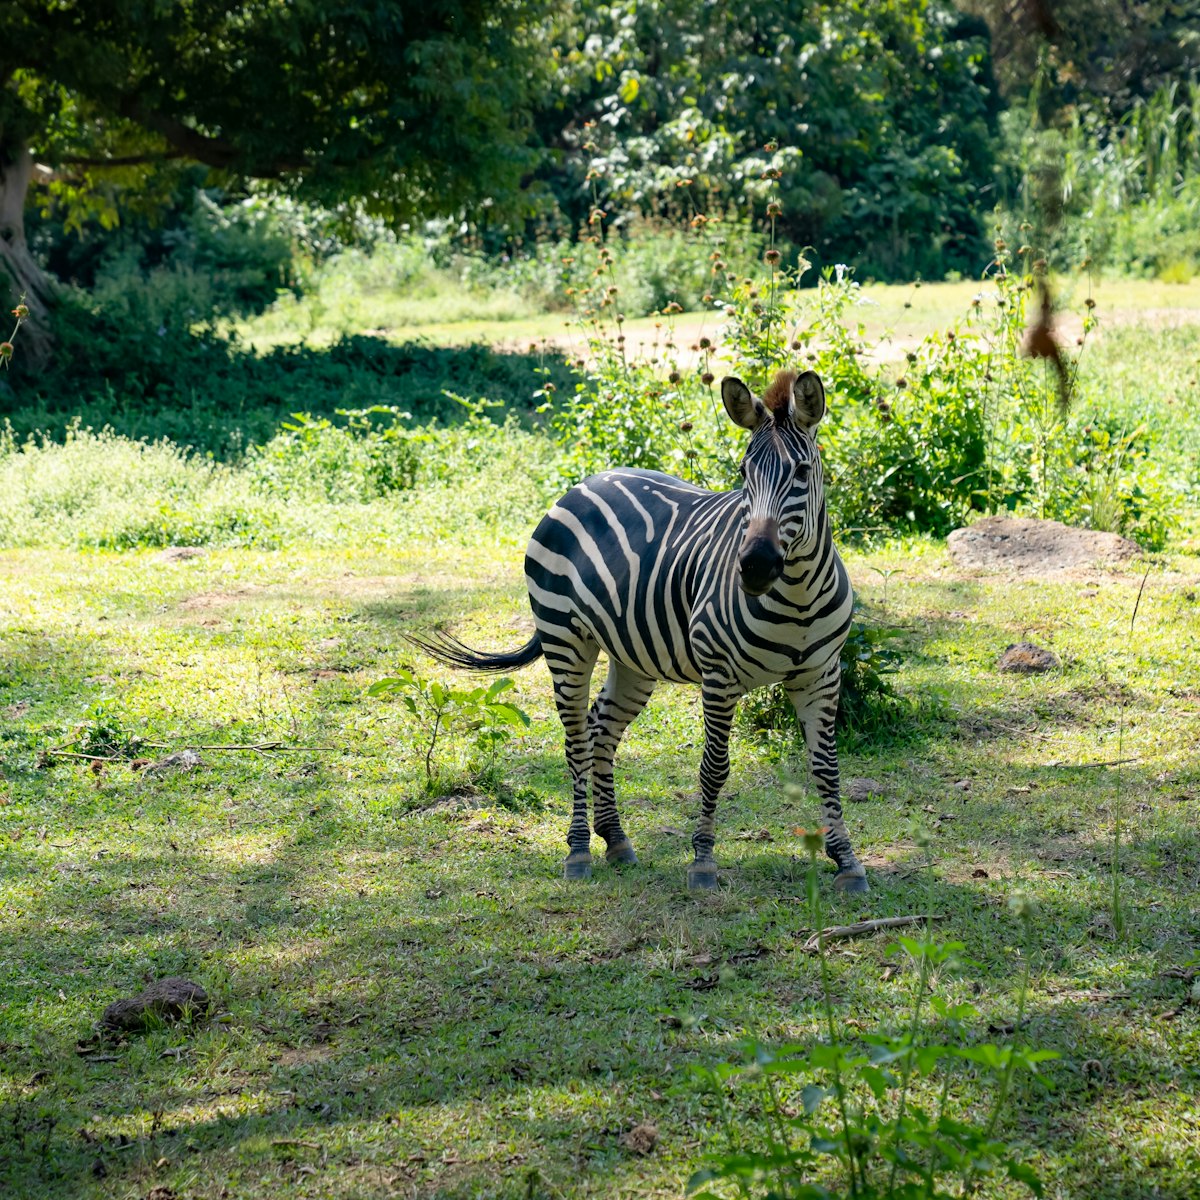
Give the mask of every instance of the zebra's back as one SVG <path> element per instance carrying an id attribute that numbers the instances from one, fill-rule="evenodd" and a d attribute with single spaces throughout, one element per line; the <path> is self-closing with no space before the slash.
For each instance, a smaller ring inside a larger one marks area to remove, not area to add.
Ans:
<path id="1" fill-rule="evenodd" d="M 731 572 L 740 536 L 737 493 L 714 493 L 659 472 L 624 469 L 604 472 L 584 480 L 557 502 L 534 530 L 526 555 L 526 575 L 534 616 L 543 635 L 567 641 L 588 635 L 615 659 L 651 678 L 698 682 L 702 674 L 690 645 L 689 628 L 702 584 L 716 566 Z"/>

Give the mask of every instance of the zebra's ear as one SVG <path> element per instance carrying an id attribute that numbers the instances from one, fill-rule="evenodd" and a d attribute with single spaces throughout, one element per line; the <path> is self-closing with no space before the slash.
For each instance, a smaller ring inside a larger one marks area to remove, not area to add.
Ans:
<path id="1" fill-rule="evenodd" d="M 752 430 L 757 427 L 766 410 L 760 402 L 755 399 L 747 386 L 738 377 L 728 376 L 722 380 L 721 391 L 723 403 L 731 420 L 741 427 Z"/>
<path id="2" fill-rule="evenodd" d="M 796 378 L 793 387 L 793 416 L 797 423 L 811 430 L 817 426 L 824 416 L 826 411 L 825 391 L 820 377 L 814 372 L 810 370 L 802 373 Z"/>

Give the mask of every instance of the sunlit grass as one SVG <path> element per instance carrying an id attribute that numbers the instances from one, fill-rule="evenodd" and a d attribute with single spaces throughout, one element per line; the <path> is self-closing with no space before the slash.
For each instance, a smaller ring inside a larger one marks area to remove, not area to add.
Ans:
<path id="1" fill-rule="evenodd" d="M 398 1189 L 455 1197 L 547 1195 L 675 1194 L 720 1131 L 716 1114 L 687 1083 L 689 1064 L 736 1058 L 742 1038 L 802 1039 L 820 1035 L 819 986 L 804 953 L 803 860 L 792 828 L 815 818 L 783 801 L 778 767 L 739 739 L 717 849 L 729 886 L 702 903 L 683 890 L 700 742 L 695 690 L 663 687 L 622 746 L 618 786 L 643 867 L 575 888 L 558 879 L 566 823 L 566 779 L 547 675 L 540 666 L 518 674 L 518 701 L 539 720 L 505 755 L 504 777 L 538 799 L 515 808 L 468 786 L 469 731 L 451 736 L 441 770 L 448 797 L 429 808 L 412 726 L 400 707 L 366 698 L 365 684 L 413 658 L 401 634 L 442 620 L 483 646 L 523 640 L 520 529 L 429 544 L 401 517 L 393 549 L 222 550 L 170 563 L 149 552 L 9 551 L 0 556 L 0 708 L 5 736 L 0 791 L 0 969 L 4 1169 L 13 1195 L 145 1196 L 157 1184 L 191 1196 L 265 1196 L 282 1186 L 343 1198 Z M 963 940 L 979 967 L 939 981 L 940 994 L 976 1003 L 987 1025 L 1012 1019 L 1018 968 L 1006 897 L 1020 887 L 1040 904 L 1028 1040 L 1064 1054 L 1048 1073 L 1055 1091 L 1021 1093 L 1005 1132 L 1032 1155 L 1052 1194 L 1118 1196 L 1149 1185 L 1181 1200 L 1195 1175 L 1200 1133 L 1189 1119 L 1199 1048 L 1194 1012 L 1161 1018 L 1184 998 L 1195 950 L 1200 810 L 1195 744 L 1196 558 L 1168 556 L 1148 580 L 1135 646 L 1123 638 L 1139 572 L 1036 583 L 957 573 L 940 545 L 920 540 L 847 556 L 862 599 L 904 633 L 903 695 L 940 698 L 903 743 L 869 741 L 844 757 L 844 773 L 882 779 L 887 799 L 847 806 L 850 829 L 872 876 L 872 897 L 839 911 L 891 916 L 920 910 L 931 886 L 943 937 Z M 154 742 L 286 742 L 292 752 L 209 752 L 195 773 L 153 779 L 114 764 L 98 775 L 70 760 L 39 769 L 38 752 L 64 743 L 99 704 Z M 226 1020 L 134 1038 L 108 1063 L 74 1053 L 104 1004 L 167 972 L 203 981 Z M 837 1018 L 850 1033 L 892 1028 L 908 981 L 888 974 L 886 937 L 839 946 L 831 966 Z M 1115 941 L 1106 919 L 1118 704 L 1125 704 L 1128 940 Z M 1031 680 L 995 674 L 995 657 L 1022 636 L 1052 645 L 1063 671 Z M 620 1146 L 620 1133 L 642 1119 L 657 1123 L 660 1145 L 643 1160 Z M 910 836 L 915 824 L 934 834 L 932 880 Z"/>

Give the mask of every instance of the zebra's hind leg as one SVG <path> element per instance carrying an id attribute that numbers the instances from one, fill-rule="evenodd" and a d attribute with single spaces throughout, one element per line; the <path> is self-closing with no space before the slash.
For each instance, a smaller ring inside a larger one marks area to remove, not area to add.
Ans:
<path id="1" fill-rule="evenodd" d="M 845 825 L 840 797 L 840 780 L 835 735 L 835 722 L 840 676 L 831 673 L 813 690 L 789 693 L 806 741 L 811 771 L 822 805 L 824 823 L 827 827 L 825 838 L 826 853 L 839 867 L 834 882 L 836 889 L 849 893 L 867 893 L 869 889 L 865 870 L 855 857 Z M 833 665 L 841 672 L 836 658 Z"/>
<path id="2" fill-rule="evenodd" d="M 656 681 L 612 660 L 605 684 L 589 712 L 592 758 L 593 826 L 607 844 L 606 859 L 614 865 L 635 865 L 638 860 L 633 846 L 622 827 L 615 797 L 613 763 L 618 744 L 627 727 L 642 710 L 653 692 Z"/>
<path id="3" fill-rule="evenodd" d="M 689 865 L 687 877 L 689 889 L 704 890 L 716 889 L 718 883 L 717 866 L 713 854 L 715 842 L 715 818 L 718 795 L 728 778 L 730 766 L 728 745 L 730 728 L 740 690 L 705 681 L 702 691 L 702 699 L 705 730 L 705 743 L 700 772 L 702 803 L 700 819 L 692 839 L 695 856 L 693 863 Z"/>
<path id="4" fill-rule="evenodd" d="M 569 852 L 564 864 L 564 878 L 574 880 L 590 878 L 592 871 L 588 809 L 588 791 L 592 768 L 592 751 L 588 725 L 588 702 L 590 681 L 598 654 L 598 646 L 592 641 L 565 642 L 553 640 L 543 633 L 544 654 L 552 676 L 556 706 L 565 732 L 566 759 L 572 782 L 572 815 L 567 836 Z"/>

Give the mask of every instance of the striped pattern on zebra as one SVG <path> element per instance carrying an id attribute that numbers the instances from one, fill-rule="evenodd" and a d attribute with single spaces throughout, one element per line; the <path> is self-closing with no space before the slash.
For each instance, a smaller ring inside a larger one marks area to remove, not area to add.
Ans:
<path id="1" fill-rule="evenodd" d="M 443 663 L 483 670 L 508 670 L 545 657 L 565 735 L 573 803 L 564 873 L 570 879 L 588 878 L 592 868 L 588 806 L 590 782 L 593 826 L 613 864 L 635 864 L 638 858 L 621 822 L 612 781 L 614 754 L 625 730 L 643 709 L 659 680 L 695 683 L 701 687 L 705 740 L 700 772 L 702 800 L 687 883 L 696 888 L 716 887 L 715 822 L 718 796 L 729 775 L 729 735 L 737 701 L 747 690 L 782 682 L 803 731 L 827 829 L 825 848 L 838 867 L 836 886 L 851 893 L 868 891 L 866 876 L 851 847 L 842 815 L 834 727 L 840 684 L 840 653 L 851 622 L 852 594 L 848 576 L 832 541 L 815 430 L 825 412 L 825 389 L 816 373 L 783 371 L 759 399 L 736 377 L 722 380 L 722 399 L 732 421 L 752 432 L 741 466 L 742 489 L 720 494 L 658 472 L 615 468 L 583 480 L 553 506 L 534 531 L 525 557 L 526 579 L 537 632 L 525 647 L 508 654 L 478 653 L 444 633 L 416 643 Z M 601 650 L 609 657 L 607 680 L 589 707 L 590 679 Z"/>

